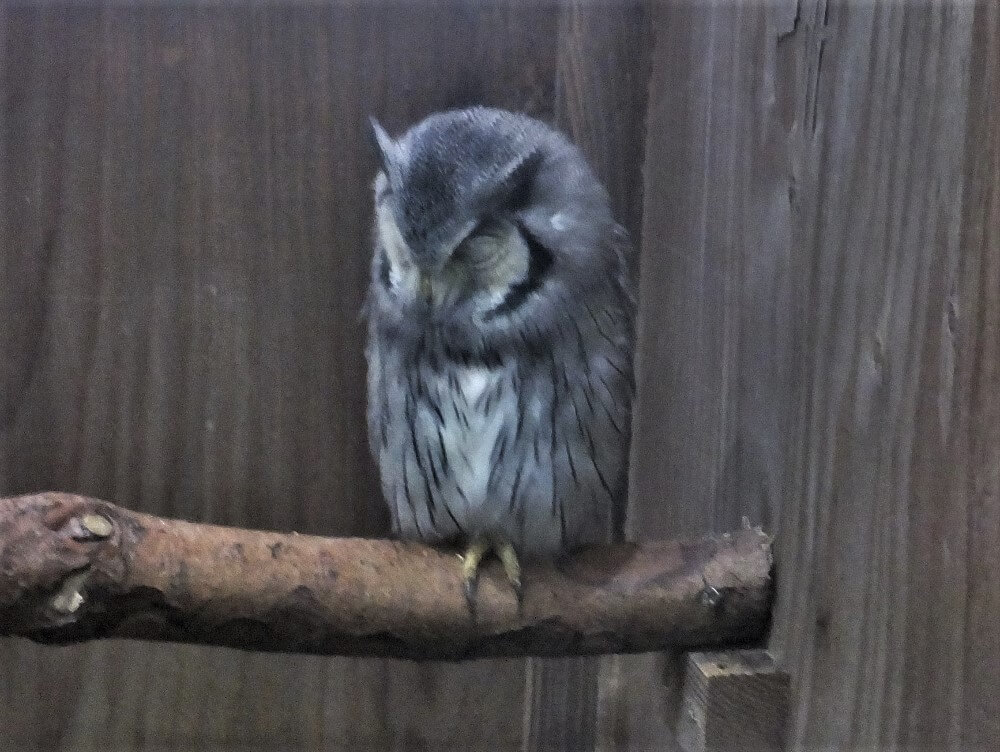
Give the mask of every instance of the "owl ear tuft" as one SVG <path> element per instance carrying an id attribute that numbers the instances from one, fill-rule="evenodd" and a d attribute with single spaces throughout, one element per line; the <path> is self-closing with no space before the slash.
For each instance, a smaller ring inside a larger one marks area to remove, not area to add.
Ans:
<path id="1" fill-rule="evenodd" d="M 368 119 L 370 127 L 370 134 L 373 144 L 377 149 L 382 168 L 385 172 L 391 186 L 398 185 L 400 173 L 398 164 L 399 156 L 399 149 L 397 144 L 388 134 L 375 117 L 370 115 Z"/>
<path id="2" fill-rule="evenodd" d="M 530 197 L 533 182 L 544 156 L 540 150 L 533 150 L 516 158 L 503 167 L 498 178 L 505 204 L 511 209 L 516 211 L 526 205 Z"/>

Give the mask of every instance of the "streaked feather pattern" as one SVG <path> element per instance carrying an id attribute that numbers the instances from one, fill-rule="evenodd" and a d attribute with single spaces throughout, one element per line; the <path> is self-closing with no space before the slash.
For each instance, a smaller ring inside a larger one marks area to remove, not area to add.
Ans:
<path id="1" fill-rule="evenodd" d="M 369 433 L 396 535 L 430 542 L 463 541 L 483 533 L 511 540 L 522 556 L 550 556 L 583 543 L 606 541 L 618 531 L 624 510 L 633 380 L 634 301 L 623 255 L 625 234 L 611 219 L 606 196 L 576 148 L 549 127 L 525 117 L 492 110 L 478 109 L 432 116 L 396 142 L 383 141 L 383 160 L 394 160 L 375 184 L 379 217 L 368 307 Z M 478 266 L 461 267 L 462 236 L 487 218 L 492 224 L 490 243 L 505 232 L 518 243 L 491 249 Z M 505 246 L 528 255 L 522 264 L 506 258 L 501 272 L 491 271 L 489 286 L 477 284 L 479 267 L 504 257 Z M 434 296 L 422 301 L 416 280 L 421 273 Z M 491 175 L 523 182 L 491 190 Z M 530 171 L 522 166 L 521 153 L 534 155 Z"/>

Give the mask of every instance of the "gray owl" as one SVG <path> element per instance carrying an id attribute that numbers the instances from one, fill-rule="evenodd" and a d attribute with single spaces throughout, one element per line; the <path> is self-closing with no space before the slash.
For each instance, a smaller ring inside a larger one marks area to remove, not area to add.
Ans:
<path id="1" fill-rule="evenodd" d="M 624 258 L 626 235 L 611 215 L 608 196 L 579 150 L 557 131 L 528 116 L 479 107 L 433 114 L 394 141 L 373 119 L 372 125 L 383 165 L 375 180 L 375 242 L 368 302 L 368 432 L 395 535 L 428 543 L 461 545 L 466 596 L 473 611 L 479 563 L 491 552 L 498 557 L 520 601 L 521 559 L 552 557 L 582 544 L 610 541 L 617 533 L 624 510 L 633 382 L 634 298 Z"/>

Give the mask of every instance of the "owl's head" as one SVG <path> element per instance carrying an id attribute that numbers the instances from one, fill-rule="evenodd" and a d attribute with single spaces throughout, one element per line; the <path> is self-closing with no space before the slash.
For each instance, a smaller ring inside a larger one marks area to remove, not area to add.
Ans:
<path id="1" fill-rule="evenodd" d="M 496 109 L 474 108 L 433 114 L 395 140 L 372 118 L 372 129 L 382 166 L 374 182 L 376 251 L 373 266 L 374 311 L 406 330 L 435 328 L 439 335 L 461 349 L 503 346 L 505 338 L 523 338 L 527 329 L 542 334 L 557 323 L 559 302 L 602 283 L 619 268 L 612 250 L 615 229 L 606 194 L 577 148 L 556 131 L 533 118 Z"/>

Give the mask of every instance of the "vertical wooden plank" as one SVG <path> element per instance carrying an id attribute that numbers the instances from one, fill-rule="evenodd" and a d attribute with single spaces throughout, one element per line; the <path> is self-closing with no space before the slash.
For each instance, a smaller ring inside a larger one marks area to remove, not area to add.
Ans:
<path id="1" fill-rule="evenodd" d="M 4 274 L 0 294 L 4 325 L 0 327 L 0 366 L 4 380 L 0 388 L 0 466 L 6 491 L 14 474 L 32 474 L 25 457 L 10 448 L 15 442 L 29 445 L 32 451 L 51 457 L 47 470 L 55 482 L 68 482 L 82 401 L 79 382 L 66 384 L 59 371 L 45 373 L 52 329 L 88 303 L 69 293 L 43 302 L 58 264 L 59 247 L 93 247 L 94 228 L 82 228 L 71 234 L 59 227 L 58 218 L 65 218 L 65 225 L 80 224 L 80 218 L 98 214 L 94 120 L 99 106 L 94 90 L 100 71 L 86 40 L 94 40 L 97 24 L 69 13 L 69 20 L 78 22 L 83 41 L 47 16 L 24 25 L 18 8 L 4 8 L 3 113 L 0 117 L 3 166 L 0 216 L 3 238 L 0 254 Z M 85 664 L 82 652 L 63 653 L 61 663 L 36 661 L 33 651 L 17 651 L 13 642 L 3 641 L 1 680 L 4 684 L 3 727 L 11 744 L 24 739 L 40 747 L 56 748 L 72 726 Z M 63 413 L 67 431 L 55 432 L 51 423 L 32 411 L 24 394 L 42 389 L 46 380 L 58 382 L 64 391 L 55 399 L 77 405 Z M 58 265 L 72 281 L 92 279 L 95 265 L 82 254 L 79 262 Z M 78 339 L 66 344 L 61 355 L 68 363 L 78 363 L 90 333 L 84 325 Z M 63 154 L 74 149 L 91 152 L 82 157 L 79 169 L 59 164 Z M 63 186 L 83 189 L 79 205 L 65 207 Z M 44 713 L 35 699 L 43 697 L 61 712 Z M 79 55 L 76 67 L 59 57 L 58 50 Z M 84 126 L 68 135 L 64 126 L 70 119 Z"/>
<path id="2" fill-rule="evenodd" d="M 641 172 L 648 58 L 645 11 L 642 2 L 623 2 L 611 9 L 605 4 L 578 0 L 562 2 L 558 20 L 558 33 L 553 122 L 567 133 L 581 148 L 609 192 L 616 218 L 637 238 L 641 208 Z M 536 659 L 529 661 L 525 716 L 525 750 L 582 750 L 606 747 L 615 710 L 624 698 L 612 687 L 612 677 L 619 675 L 618 657 L 600 658 Z M 636 252 L 629 261 L 636 265 Z"/>
<path id="3" fill-rule="evenodd" d="M 639 399 L 633 438 L 633 530 L 646 536 L 736 528 L 744 515 L 770 528 L 779 502 L 791 373 L 787 366 L 790 325 L 790 211 L 785 136 L 774 94 L 775 44 L 779 4 L 655 4 L 655 38 L 648 113 L 639 338 Z"/>
<path id="4" fill-rule="evenodd" d="M 795 16 L 793 3 L 650 3 L 648 12 L 654 43 L 650 73 L 644 181 L 638 376 L 639 397 L 633 430 L 630 535 L 647 539 L 739 527 L 743 515 L 771 530 L 784 497 L 783 474 L 794 395 L 791 215 L 787 125 L 776 94 L 777 40 Z M 619 690 L 606 724 L 609 748 L 674 749 L 682 664 L 677 656 L 627 657 L 609 686 Z"/>
<path id="5" fill-rule="evenodd" d="M 955 278 L 961 292 L 956 313 L 962 312 L 955 334 L 960 355 L 955 362 L 953 412 L 963 417 L 955 428 L 955 442 L 968 459 L 961 465 L 966 471 L 952 480 L 954 492 L 967 495 L 966 516 L 954 521 L 966 534 L 967 558 L 965 564 L 966 600 L 963 606 L 962 683 L 951 692 L 961 727 L 956 746 L 962 749 L 986 750 L 1000 746 L 1000 601 L 1000 449 L 1000 207 L 1000 6 L 983 2 L 977 6 L 972 22 L 972 49 L 968 64 L 971 75 L 965 149 L 963 200 L 960 243 L 962 257 Z"/>
<path id="6" fill-rule="evenodd" d="M 640 0 L 626 0 L 612 6 L 587 0 L 563 0 L 559 18 L 553 120 L 582 150 L 609 192 L 615 216 L 626 228 L 637 243 L 641 229 L 642 195 L 642 162 L 645 149 L 644 134 L 651 39 L 646 4 Z"/>
<path id="7" fill-rule="evenodd" d="M 796 381 L 801 387 L 788 462 L 789 497 L 782 514 L 779 587 L 774 639 L 793 675 L 797 700 L 791 748 L 877 748 L 994 749 L 1000 742 L 997 723 L 997 628 L 983 616 L 1000 608 L 1000 589 L 989 574 L 1000 542 L 995 504 L 1000 437 L 997 432 L 998 243 L 996 235 L 998 24 L 995 6 L 969 3 L 851 4 L 802 3 L 798 25 L 784 52 L 785 98 L 793 114 L 795 199 L 796 288 L 802 290 Z"/>
<path id="8" fill-rule="evenodd" d="M 773 642 L 795 677 L 796 713 L 791 743 L 795 749 L 912 746 L 986 750 L 997 745 L 996 631 L 985 615 L 998 609 L 998 587 L 988 575 L 997 548 L 996 489 L 996 228 L 997 17 L 990 4 L 939 3 L 875 5 L 806 3 L 770 7 L 765 30 L 748 43 L 718 23 L 718 9 L 702 9 L 676 34 L 684 13 L 667 7 L 659 17 L 651 83 L 646 192 L 640 421 L 636 427 L 634 481 L 636 529 L 723 527 L 747 510 L 769 525 L 780 524 L 779 575 L 781 595 Z M 760 26 L 745 18 L 731 27 L 743 35 Z M 731 210 L 732 193 L 746 199 L 750 209 Z M 738 82 L 753 81 L 741 97 Z"/>

